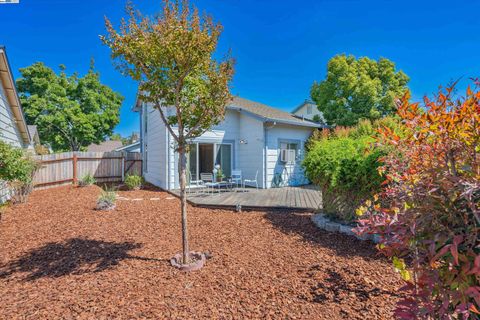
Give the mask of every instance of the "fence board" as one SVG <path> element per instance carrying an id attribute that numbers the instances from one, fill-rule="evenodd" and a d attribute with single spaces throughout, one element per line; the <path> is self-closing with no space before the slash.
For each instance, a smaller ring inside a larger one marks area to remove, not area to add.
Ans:
<path id="1" fill-rule="evenodd" d="M 77 181 L 87 174 L 93 175 L 98 182 L 108 182 L 121 181 L 126 174 L 133 174 L 142 175 L 142 159 L 140 153 L 110 152 L 65 152 L 54 154 L 36 156 L 35 159 L 40 163 L 40 167 L 34 177 L 34 185 L 36 189 L 54 187 L 64 184 L 69 184 L 73 183 L 75 173 Z M 74 156 L 76 156 L 76 170 L 74 170 Z"/>

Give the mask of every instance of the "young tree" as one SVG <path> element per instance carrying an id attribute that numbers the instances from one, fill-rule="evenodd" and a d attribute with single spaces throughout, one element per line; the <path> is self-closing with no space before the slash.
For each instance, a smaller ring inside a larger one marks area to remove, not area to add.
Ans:
<path id="1" fill-rule="evenodd" d="M 94 70 L 93 60 L 89 70 L 85 77 L 80 77 L 75 73 L 70 76 L 66 75 L 64 66 L 60 66 L 61 70 L 59 76 L 50 68 L 39 62 L 25 68 L 20 69 L 21 77 L 16 82 L 20 98 L 27 122 L 37 125 L 41 141 L 51 146 L 54 151 L 60 151 L 67 150 L 76 151 L 93 143 L 100 143 L 112 134 L 114 128 L 119 122 L 119 110 L 124 98 L 107 86 L 100 83 L 99 73 Z"/>
<path id="2" fill-rule="evenodd" d="M 226 104 L 231 100 L 230 85 L 233 74 L 233 61 L 230 57 L 218 63 L 213 57 L 222 28 L 220 24 L 214 23 L 209 15 L 201 17 L 196 9 L 191 9 L 187 1 L 171 1 L 165 0 L 163 4 L 163 11 L 154 18 L 143 16 L 129 4 L 127 5 L 128 21 L 122 20 L 120 30 L 116 31 L 110 21 L 106 19 L 107 35 L 100 38 L 112 51 L 112 57 L 121 71 L 139 82 L 139 95 L 141 100 L 152 104 L 158 111 L 170 134 L 174 139 L 178 155 L 178 168 L 181 204 L 183 252 L 183 264 L 189 263 L 186 196 L 185 192 L 186 182 L 186 155 L 189 142 L 223 120 Z"/>
<path id="3" fill-rule="evenodd" d="M 395 113 L 395 98 L 403 95 L 407 89 L 408 76 L 401 71 L 396 71 L 395 64 L 390 60 L 382 58 L 377 61 L 364 57 L 357 59 L 353 56 L 337 55 L 328 62 L 326 79 L 318 83 L 314 83 L 311 89 L 311 96 L 329 125 L 351 126 L 357 124 L 359 119 L 365 119 L 374 120 Z"/>

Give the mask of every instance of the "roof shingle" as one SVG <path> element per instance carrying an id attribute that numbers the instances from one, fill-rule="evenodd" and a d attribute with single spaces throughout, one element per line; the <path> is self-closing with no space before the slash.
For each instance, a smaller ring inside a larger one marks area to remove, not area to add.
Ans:
<path id="1" fill-rule="evenodd" d="M 314 122 L 307 119 L 302 119 L 292 114 L 264 104 L 256 102 L 246 99 L 238 97 L 234 97 L 232 101 L 227 108 L 232 109 L 243 110 L 261 117 L 269 121 L 277 121 L 277 122 L 310 127 L 323 127 L 319 124 Z"/>

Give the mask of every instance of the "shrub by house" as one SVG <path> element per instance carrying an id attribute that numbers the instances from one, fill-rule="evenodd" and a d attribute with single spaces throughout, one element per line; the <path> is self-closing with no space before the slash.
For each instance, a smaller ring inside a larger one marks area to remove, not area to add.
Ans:
<path id="1" fill-rule="evenodd" d="M 355 209 L 379 190 L 383 179 L 378 172 L 381 157 L 387 153 L 386 148 L 379 148 L 374 146 L 375 137 L 377 133 L 377 129 L 384 126 L 390 127 L 399 133 L 400 127 L 398 121 L 392 118 L 387 118 L 372 122 L 364 119 L 357 126 L 350 128 L 338 127 L 331 131 L 327 130 L 311 138 L 307 145 L 307 153 L 303 164 L 308 179 L 322 188 L 324 212 L 333 218 L 348 222 L 355 220 Z"/>
<path id="2" fill-rule="evenodd" d="M 454 87 L 439 91 L 434 100 L 425 98 L 424 105 L 409 102 L 409 94 L 404 97 L 398 111 L 407 129 L 406 135 L 402 137 L 387 129 L 383 130 L 377 143 L 395 150 L 384 157 L 380 172 L 386 172 L 387 186 L 372 201 L 368 201 L 357 211 L 360 216 L 358 231 L 362 233 L 375 233 L 381 236 L 380 250 L 393 260 L 395 268 L 399 270 L 406 284 L 403 289 L 407 295 L 398 305 L 396 316 L 403 319 L 478 319 L 480 312 L 480 175 L 479 157 L 480 145 L 480 89 L 475 92 L 469 88 L 464 98 L 453 97 Z M 406 260 L 411 262 L 411 268 L 407 268 Z"/>

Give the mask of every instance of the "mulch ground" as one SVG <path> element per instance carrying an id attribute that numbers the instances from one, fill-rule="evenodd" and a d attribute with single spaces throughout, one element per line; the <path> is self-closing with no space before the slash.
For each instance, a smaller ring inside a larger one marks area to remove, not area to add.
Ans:
<path id="1" fill-rule="evenodd" d="M 389 263 L 377 256 L 372 244 L 359 241 L 351 237 L 319 231 L 310 221 L 309 215 L 277 212 L 236 212 L 189 207 L 190 246 L 193 250 L 211 253 L 211 257 L 200 271 L 185 273 L 171 267 L 168 260 L 181 249 L 180 209 L 178 200 L 167 193 L 155 190 L 119 191 L 120 196 L 139 199 L 161 198 L 157 200 L 118 201 L 115 211 L 101 212 L 93 210 L 100 189 L 94 186 L 82 188 L 63 187 L 33 192 L 27 204 L 12 206 L 6 210 L 0 223 L 0 319 L 126 319 L 147 318 L 189 319 L 193 318 L 216 319 L 262 318 L 281 319 L 391 319 L 401 282 Z"/>

